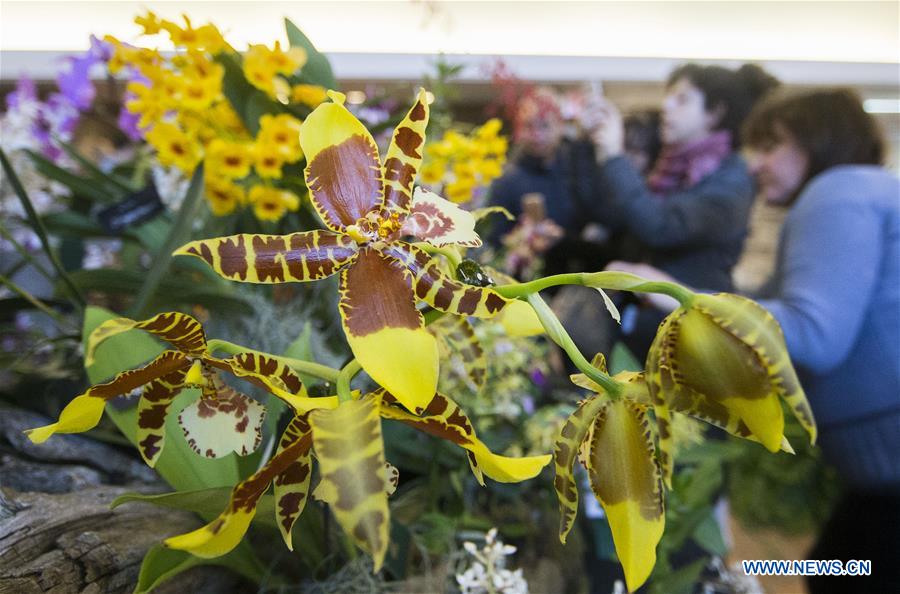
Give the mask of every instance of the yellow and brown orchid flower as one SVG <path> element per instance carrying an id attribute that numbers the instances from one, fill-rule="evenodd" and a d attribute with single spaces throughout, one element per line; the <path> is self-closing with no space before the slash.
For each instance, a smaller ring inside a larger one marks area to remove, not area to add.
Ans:
<path id="1" fill-rule="evenodd" d="M 560 540 L 564 543 L 576 517 L 578 506 L 578 487 L 573 471 L 576 458 L 586 468 L 593 493 L 606 512 L 618 556 L 624 570 L 628 591 L 634 591 L 644 583 L 655 565 L 656 549 L 665 527 L 664 495 L 661 471 L 655 455 L 655 446 L 648 414 L 650 399 L 643 373 L 622 372 L 613 377 L 624 387 L 620 397 L 613 399 L 583 373 L 570 376 L 574 383 L 596 393 L 581 402 L 563 426 L 555 447 L 554 456 L 556 475 L 554 484 L 560 507 Z M 598 354 L 591 363 L 605 373 L 606 366 L 603 354 Z"/>
<path id="2" fill-rule="evenodd" d="M 308 163 L 304 173 L 313 206 L 327 229 L 278 236 L 245 234 L 191 242 L 174 253 L 200 257 L 223 277 L 241 282 L 270 283 L 314 281 L 340 272 L 340 316 L 353 355 L 370 376 L 412 410 L 425 409 L 437 387 L 439 354 L 435 338 L 426 331 L 422 315 L 415 306 L 418 299 L 441 311 L 465 316 L 492 317 L 509 302 L 490 288 L 469 286 L 447 277 L 430 254 L 401 238 L 409 236 L 437 247 L 455 245 L 476 247 L 482 243 L 475 232 L 473 215 L 436 195 L 412 186 L 421 160 L 429 112 L 424 90 L 420 90 L 416 102 L 395 130 L 383 164 L 373 137 L 361 122 L 344 107 L 342 94 L 329 92 L 334 102 L 319 105 L 303 123 L 299 140 Z"/>
<path id="3" fill-rule="evenodd" d="M 647 357 L 647 376 L 659 432 L 660 460 L 666 482 L 670 483 L 673 463 L 669 411 L 674 410 L 700 418 L 737 436 L 757 441 L 772 452 L 791 449 L 784 436 L 784 421 L 781 403 L 782 398 L 809 434 L 812 443 L 816 438 L 816 426 L 811 410 L 788 355 L 782 332 L 776 320 L 761 306 L 752 300 L 733 294 L 695 294 L 688 304 L 678 308 L 663 321 Z"/>
<path id="4" fill-rule="evenodd" d="M 550 460 L 550 455 L 518 458 L 495 455 L 478 439 L 468 418 L 456 403 L 446 396 L 435 394 L 422 416 L 417 416 L 404 409 L 396 398 L 382 389 L 334 407 L 333 401 L 326 407 L 297 415 L 282 438 L 277 453 L 260 471 L 235 487 L 228 508 L 211 523 L 190 533 L 168 539 L 167 546 L 188 551 L 200 557 L 215 557 L 227 553 L 241 541 L 255 513 L 258 500 L 273 482 L 279 525 L 286 543 L 291 547 L 290 530 L 309 496 L 310 454 L 314 450 L 322 479 L 312 494 L 329 504 L 345 532 L 374 559 L 376 571 L 381 567 L 388 546 L 390 520 L 387 499 L 396 487 L 396 470 L 385 461 L 380 418 L 397 420 L 427 433 L 450 441 L 466 449 L 472 470 L 479 482 L 484 485 L 484 475 L 501 482 L 518 482 L 535 477 Z"/>
<path id="5" fill-rule="evenodd" d="M 325 401 L 308 399 L 300 379 L 289 367 L 270 357 L 254 352 L 241 353 L 228 358 L 218 358 L 209 353 L 203 326 L 190 315 L 169 311 L 143 321 L 120 318 L 109 320 L 97 327 L 89 337 L 86 352 L 86 366 L 92 365 L 97 347 L 107 338 L 132 329 L 141 329 L 168 342 L 176 349 L 163 352 L 143 367 L 118 374 L 111 381 L 93 386 L 70 402 L 62 411 L 56 423 L 27 431 L 32 442 L 41 443 L 56 433 L 75 433 L 89 430 L 99 424 L 106 401 L 144 387 L 138 406 L 137 442 L 141 455 L 150 466 L 154 466 L 162 451 L 165 437 L 164 423 L 172 400 L 186 387 L 201 387 L 201 397 L 182 411 L 178 419 L 191 448 L 201 455 L 214 458 L 235 452 L 242 456 L 251 453 L 259 443 L 265 410 L 260 404 L 224 384 L 217 373 L 225 371 L 265 389 L 286 402 L 296 410 L 308 410 L 311 405 L 326 405 Z"/>

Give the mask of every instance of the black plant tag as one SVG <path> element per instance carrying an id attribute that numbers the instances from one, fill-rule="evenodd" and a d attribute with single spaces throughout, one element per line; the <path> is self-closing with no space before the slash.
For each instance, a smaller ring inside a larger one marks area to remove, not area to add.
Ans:
<path id="1" fill-rule="evenodd" d="M 122 201 L 102 209 L 98 214 L 98 218 L 101 225 L 106 231 L 112 234 L 118 234 L 128 228 L 142 223 L 154 217 L 165 209 L 154 184 L 150 184 L 138 192 L 131 195 Z"/>

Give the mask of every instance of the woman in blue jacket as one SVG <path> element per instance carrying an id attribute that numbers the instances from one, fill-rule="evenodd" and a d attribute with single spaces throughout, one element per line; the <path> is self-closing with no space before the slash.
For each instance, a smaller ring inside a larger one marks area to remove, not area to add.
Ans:
<path id="1" fill-rule="evenodd" d="M 822 532 L 809 560 L 871 560 L 871 576 L 808 576 L 810 593 L 900 592 L 900 344 L 900 179 L 883 168 L 884 144 L 875 122 L 864 110 L 855 92 L 839 89 L 773 96 L 762 102 L 745 123 L 744 142 L 750 148 L 748 162 L 766 201 L 791 208 L 782 227 L 775 272 L 758 298 L 780 323 L 788 349 L 818 423 L 819 441 L 825 460 L 835 466 L 847 488 L 844 498 Z M 671 280 L 655 269 L 614 262 L 609 268 L 632 272 L 651 279 Z"/>

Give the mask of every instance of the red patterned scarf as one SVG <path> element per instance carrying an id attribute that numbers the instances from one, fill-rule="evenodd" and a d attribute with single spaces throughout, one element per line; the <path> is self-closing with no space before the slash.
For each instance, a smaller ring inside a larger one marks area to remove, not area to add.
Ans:
<path id="1" fill-rule="evenodd" d="M 664 195 L 693 186 L 717 169 L 722 161 L 732 152 L 730 131 L 717 131 L 699 140 L 690 143 L 665 146 L 648 177 L 648 185 L 653 192 Z"/>

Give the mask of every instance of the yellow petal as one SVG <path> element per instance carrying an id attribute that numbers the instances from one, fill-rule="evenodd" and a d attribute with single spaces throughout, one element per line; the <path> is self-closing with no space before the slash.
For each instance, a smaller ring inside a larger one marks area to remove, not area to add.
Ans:
<path id="1" fill-rule="evenodd" d="M 528 303 L 518 300 L 512 300 L 504 309 L 499 316 L 499 320 L 508 336 L 515 337 L 525 337 L 543 334 L 545 330 L 533 308 Z"/>
<path id="2" fill-rule="evenodd" d="M 213 558 L 221 556 L 229 552 L 240 543 L 257 511 L 253 506 L 250 511 L 240 510 L 221 516 L 213 523 L 188 533 L 166 539 L 164 543 L 166 547 L 187 551 L 195 556 L 203 558 Z"/>
<path id="3" fill-rule="evenodd" d="M 655 459 L 645 407 L 622 400 L 608 402 L 603 411 L 596 417 L 591 435 L 590 451 L 588 459 L 588 473 L 592 489 L 606 512 L 610 525 L 616 550 L 624 571 L 629 591 L 634 591 L 647 580 L 656 562 L 656 548 L 665 527 L 661 473 Z"/>
<path id="4" fill-rule="evenodd" d="M 106 400 L 85 394 L 75 398 L 63 409 L 57 422 L 43 427 L 27 430 L 26 434 L 33 443 L 40 444 L 56 433 L 80 433 L 94 428 L 99 422 L 102 416 Z"/>

